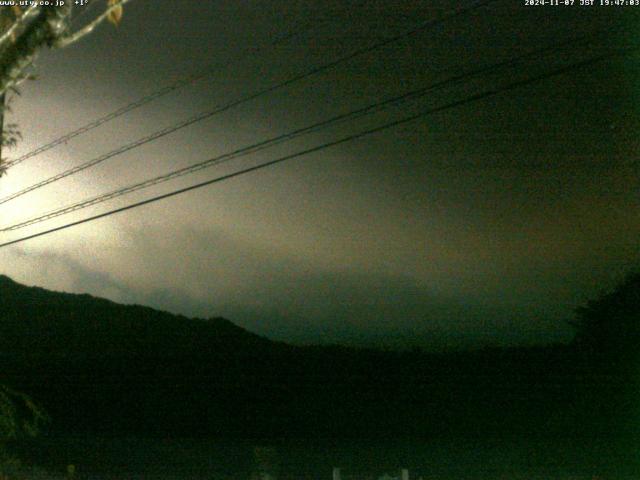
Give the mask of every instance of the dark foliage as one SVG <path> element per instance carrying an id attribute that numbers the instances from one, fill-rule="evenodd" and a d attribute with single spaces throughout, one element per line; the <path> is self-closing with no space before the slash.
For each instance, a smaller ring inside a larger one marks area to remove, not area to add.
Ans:
<path id="1" fill-rule="evenodd" d="M 624 390 L 618 389 L 619 377 L 595 375 L 579 350 L 563 345 L 534 348 L 491 349 L 459 353 L 383 352 L 336 347 L 294 347 L 255 336 L 223 319 L 190 319 L 138 306 L 126 306 L 85 295 L 71 295 L 22 286 L 5 277 L 0 277 L 0 346 L 6 381 L 41 402 L 52 418 L 51 432 L 159 436 L 176 435 L 236 438 L 429 438 L 462 435 L 468 438 L 560 436 L 573 439 L 588 436 L 611 438 L 627 435 L 621 422 L 612 422 L 616 406 L 625 404 Z"/>
<path id="2" fill-rule="evenodd" d="M 610 427 L 612 431 L 623 431 L 632 436 L 640 437 L 638 397 L 640 390 L 640 357 L 638 349 L 640 342 L 640 272 L 630 274 L 612 290 L 576 309 L 576 319 L 572 323 L 576 329 L 576 335 L 574 343 L 577 361 L 582 365 L 586 373 L 581 390 L 583 397 L 582 403 L 585 417 L 591 415 Z"/>
<path id="3" fill-rule="evenodd" d="M 576 343 L 596 354 L 615 356 L 627 355 L 634 352 L 640 344 L 640 273 L 634 273 L 628 275 L 617 287 L 610 292 L 604 294 L 576 310 L 577 319 L 574 324 L 577 330 Z"/>

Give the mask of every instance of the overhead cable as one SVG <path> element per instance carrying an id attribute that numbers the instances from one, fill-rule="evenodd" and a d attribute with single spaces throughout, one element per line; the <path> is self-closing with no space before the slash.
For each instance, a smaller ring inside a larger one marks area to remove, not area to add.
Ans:
<path id="1" fill-rule="evenodd" d="M 0 200 L 0 204 L 4 203 L 63 178 L 96 165 L 108 159 L 142 145 L 247 102 L 280 89 L 327 70 L 360 56 L 374 51 L 414 35 L 428 28 L 436 26 L 451 19 L 468 13 L 498 0 L 483 0 L 475 3 L 470 7 L 460 8 L 437 19 L 424 22 L 417 27 L 397 35 L 392 36 L 374 44 L 354 51 L 330 62 L 314 67 L 306 72 L 252 93 L 237 100 L 196 115 L 184 121 L 154 133 L 99 157 L 22 190 Z M 25 160 L 67 141 L 131 110 L 139 107 L 182 86 L 195 80 L 184 79 L 120 109 L 56 140 L 5 164 L 6 169 L 16 165 Z"/>
<path id="2" fill-rule="evenodd" d="M 517 81 L 501 87 L 485 91 L 441 106 L 428 109 L 412 115 L 329 142 L 292 154 L 221 176 L 164 194 L 159 195 L 96 215 L 0 244 L 0 248 L 5 247 L 50 234 L 136 208 L 198 189 L 249 173 L 257 171 L 297 158 L 317 152 L 395 127 L 409 123 L 428 115 L 441 112 L 487 98 L 498 94 L 564 74 L 578 68 L 583 68 L 597 63 L 614 56 L 639 50 L 637 48 L 620 50 L 612 54 L 601 55 L 538 75 L 527 79 Z"/>
<path id="3" fill-rule="evenodd" d="M 195 164 L 191 165 L 106 193 L 49 211 L 32 218 L 4 227 L 0 228 L 2 232 L 16 230 L 85 208 L 143 189 L 241 157 L 254 153 L 301 136 L 315 132 L 343 122 L 353 120 L 411 100 L 420 98 L 430 92 L 450 86 L 521 62 L 532 57 L 543 55 L 549 51 L 556 51 L 560 48 L 578 42 L 584 43 L 595 35 L 589 34 L 536 49 L 513 58 L 478 68 L 390 98 L 333 117 L 293 131 L 264 140 Z"/>

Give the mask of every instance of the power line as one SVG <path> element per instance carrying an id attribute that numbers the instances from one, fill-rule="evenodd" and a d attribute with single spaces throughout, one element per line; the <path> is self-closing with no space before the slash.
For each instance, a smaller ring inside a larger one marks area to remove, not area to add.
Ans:
<path id="1" fill-rule="evenodd" d="M 155 100 L 195 83 L 208 77 L 220 69 L 227 68 L 234 63 L 240 62 L 251 56 L 260 53 L 266 48 L 274 47 L 286 42 L 302 34 L 311 29 L 313 22 L 305 22 L 305 25 L 291 32 L 278 36 L 265 47 L 257 47 L 250 50 L 239 58 L 231 59 L 197 73 L 179 79 L 104 116 L 90 122 L 81 127 L 55 139 L 13 160 L 6 162 L 5 167 L 7 169 L 17 165 L 28 159 L 32 158 L 72 139 L 96 128 L 127 113 L 137 109 Z M 87 12 L 89 5 L 80 15 Z"/>
<path id="2" fill-rule="evenodd" d="M 40 215 L 0 229 L 3 232 L 16 230 L 82 209 L 146 188 L 216 165 L 266 149 L 278 144 L 289 141 L 297 137 L 318 131 L 333 125 L 374 113 L 410 100 L 419 98 L 435 90 L 495 71 L 508 66 L 517 64 L 528 58 L 540 56 L 551 50 L 555 52 L 559 49 L 577 42 L 583 45 L 602 32 L 595 32 L 570 39 L 557 44 L 553 44 L 530 51 L 516 57 L 479 68 L 405 93 L 331 118 L 233 151 L 153 178 L 59 208 L 50 211 Z"/>
<path id="3" fill-rule="evenodd" d="M 402 125 L 412 122 L 427 115 L 436 113 L 484 99 L 501 93 L 567 73 L 572 70 L 589 66 L 617 55 L 628 53 L 628 49 L 609 54 L 601 55 L 538 75 L 530 78 L 514 82 L 502 87 L 485 91 L 441 106 L 425 110 L 415 114 L 329 142 L 292 154 L 281 157 L 252 167 L 247 168 L 193 185 L 118 208 L 96 215 L 24 237 L 0 244 L 0 248 L 15 244 L 46 235 L 139 207 L 194 190 L 275 165 L 286 161 L 313 153 Z M 638 51 L 637 46 L 630 51 Z"/>
<path id="4" fill-rule="evenodd" d="M 157 132 L 158 136 L 153 135 L 130 144 L 80 166 L 58 175 L 0 200 L 0 204 L 4 203 L 50 183 L 95 165 L 107 159 L 158 138 L 246 102 L 275 91 L 339 65 L 360 56 L 387 46 L 416 34 L 428 28 L 433 27 L 453 18 L 460 16 L 487 5 L 498 0 L 482 0 L 469 7 L 455 10 L 437 19 L 424 22 L 417 27 L 355 51 L 328 63 L 317 66 L 306 72 L 295 76 L 289 79 L 258 91 L 248 96 L 215 109 L 214 111 L 204 112 L 174 126 Z M 107 115 L 14 160 L 6 163 L 6 168 L 12 167 L 25 160 L 52 148 L 115 118 L 186 85 L 202 78 L 208 74 L 199 74 L 179 81 Z"/>

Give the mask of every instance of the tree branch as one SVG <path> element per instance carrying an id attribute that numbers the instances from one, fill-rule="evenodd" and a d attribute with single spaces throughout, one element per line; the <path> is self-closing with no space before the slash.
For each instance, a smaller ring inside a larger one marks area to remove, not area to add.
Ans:
<path id="1" fill-rule="evenodd" d="M 16 32 L 22 27 L 25 26 L 27 18 L 38 9 L 37 3 L 31 5 L 11 26 L 0 38 L 0 49 L 4 47 L 4 43 L 11 38 L 15 36 Z"/>
<path id="2" fill-rule="evenodd" d="M 24 76 L 24 70 L 31 64 L 40 48 L 44 46 L 52 46 L 59 37 L 64 34 L 71 11 L 71 5 L 53 8 L 43 8 L 39 10 L 35 18 L 27 24 L 19 38 L 3 50 L 0 66 L 0 94 L 4 92 L 9 88 L 16 85 Z"/>
<path id="3" fill-rule="evenodd" d="M 102 14 L 84 27 L 72 34 L 61 36 L 54 42 L 53 46 L 60 48 L 62 48 L 76 42 L 85 36 L 93 32 L 94 29 L 108 18 L 110 14 L 132 0 L 120 0 L 120 1 L 107 8 Z"/>

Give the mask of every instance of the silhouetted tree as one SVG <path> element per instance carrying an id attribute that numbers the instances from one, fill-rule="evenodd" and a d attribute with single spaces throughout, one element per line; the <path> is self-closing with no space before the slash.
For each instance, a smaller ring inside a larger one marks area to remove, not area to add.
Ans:
<path id="1" fill-rule="evenodd" d="M 40 2 L 33 2 L 22 7 L 17 1 L 15 5 L 0 6 L 0 147 L 13 146 L 19 137 L 19 132 L 14 124 L 4 124 L 3 115 L 5 107 L 5 95 L 11 92 L 17 92 L 16 88 L 24 81 L 35 78 L 30 70 L 39 52 L 46 48 L 63 48 L 74 43 L 93 32 L 100 24 L 107 21 L 117 26 L 123 16 L 123 5 L 132 0 L 104 0 L 104 9 L 94 18 L 78 28 L 72 30 L 71 23 L 80 7 L 73 6 L 79 3 L 68 0 L 57 5 L 45 5 Z M 0 177 L 4 172 L 3 159 L 0 155 Z"/>
<path id="2" fill-rule="evenodd" d="M 44 48 L 62 48 L 72 44 L 94 31 L 102 22 L 108 21 L 116 25 L 120 22 L 123 11 L 123 5 L 131 0 L 104 0 L 104 10 L 96 17 L 75 30 L 71 29 L 71 22 L 74 11 L 74 1 L 67 1 L 55 6 L 46 6 L 40 2 L 32 2 L 24 6 L 18 3 L 0 7 L 0 148 L 14 146 L 21 136 L 15 124 L 6 124 L 3 117 L 6 105 L 5 94 L 10 91 L 17 92 L 16 88 L 23 81 L 34 77 L 28 72 L 39 51 Z M 7 461 L 5 446 L 6 442 L 19 437 L 35 435 L 48 416 L 27 396 L 4 385 L 0 385 L 0 467 Z M 0 177 L 4 173 L 3 156 L 0 154 Z"/>
<path id="3" fill-rule="evenodd" d="M 599 297 L 576 309 L 576 319 L 572 324 L 577 329 L 575 341 L 577 345 L 586 349 L 593 353 L 617 356 L 633 353 L 640 345 L 640 272 L 636 272 L 629 275 L 611 291 L 603 294 Z"/>
<path id="4" fill-rule="evenodd" d="M 106 20 L 117 25 L 122 17 L 123 5 L 131 0 L 105 0 L 105 10 L 94 19 L 77 29 L 71 29 L 71 21 L 75 10 L 73 1 L 60 2 L 58 6 L 46 6 L 38 2 L 33 2 L 28 6 L 20 6 L 16 5 L 0 7 L 0 94 L 4 93 L 7 89 L 15 86 L 26 77 L 25 71 L 30 67 L 39 51 L 43 48 L 62 48 L 74 43 L 94 31 L 97 26 Z"/>

